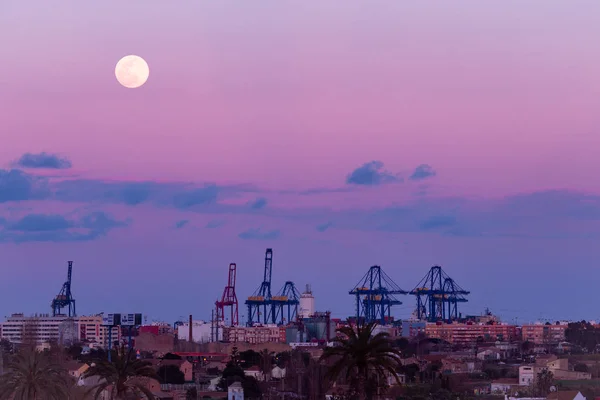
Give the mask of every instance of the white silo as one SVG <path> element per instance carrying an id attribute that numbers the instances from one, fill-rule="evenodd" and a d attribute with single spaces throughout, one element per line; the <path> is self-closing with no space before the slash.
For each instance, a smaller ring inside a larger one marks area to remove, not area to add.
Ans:
<path id="1" fill-rule="evenodd" d="M 315 300 L 311 290 L 310 285 L 306 285 L 306 290 L 301 294 L 299 304 L 299 311 L 298 313 L 300 318 L 308 318 L 315 314 Z"/>

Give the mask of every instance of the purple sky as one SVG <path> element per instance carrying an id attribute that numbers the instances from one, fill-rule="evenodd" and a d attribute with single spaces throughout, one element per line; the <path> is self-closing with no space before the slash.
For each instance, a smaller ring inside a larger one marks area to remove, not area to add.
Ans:
<path id="1" fill-rule="evenodd" d="M 175 5 L 156 0 L 83 2 L 6 1 L 0 3 L 0 250 L 2 266 L 0 314 L 44 312 L 66 276 L 66 260 L 74 260 L 74 287 L 79 313 L 141 311 L 153 319 L 173 320 L 190 313 L 205 319 L 226 282 L 229 262 L 239 264 L 238 296 L 243 300 L 260 284 L 265 247 L 274 248 L 274 286 L 276 291 L 288 280 L 312 285 L 318 308 L 343 317 L 353 312 L 352 298 L 347 294 L 372 264 L 379 264 L 403 289 L 411 290 L 433 264 L 441 264 L 458 283 L 473 293 L 462 311 L 479 314 L 486 306 L 506 319 L 600 318 L 594 305 L 600 252 L 599 114 L 600 94 L 600 4 L 595 0 L 580 1 L 576 7 L 563 1 L 461 1 L 432 5 L 391 1 L 298 2 L 180 1 Z M 123 89 L 114 78 L 115 63 L 127 53 L 142 56 L 150 66 L 150 79 L 141 89 Z M 395 315 L 406 318 L 414 308 L 414 300 L 407 296 Z"/>

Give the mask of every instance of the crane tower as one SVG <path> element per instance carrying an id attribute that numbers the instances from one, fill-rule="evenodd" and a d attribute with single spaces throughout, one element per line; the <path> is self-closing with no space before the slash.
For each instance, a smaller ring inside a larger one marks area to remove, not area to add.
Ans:
<path id="1" fill-rule="evenodd" d="M 236 264 L 232 262 L 229 266 L 228 283 L 223 292 L 221 299 L 216 302 L 216 319 L 217 323 L 224 322 L 225 318 L 225 307 L 230 307 L 230 322 L 233 327 L 239 325 L 238 300 L 235 290 L 236 280 Z"/>
<path id="2" fill-rule="evenodd" d="M 426 275 L 410 293 L 417 297 L 417 318 L 431 322 L 457 320 L 461 316 L 458 312 L 458 303 L 463 303 L 468 301 L 465 296 L 471 293 L 463 289 L 438 266 L 433 266 Z"/>
<path id="3" fill-rule="evenodd" d="M 252 326 L 256 323 L 275 324 L 276 320 L 276 316 L 273 307 L 271 288 L 273 252 L 271 248 L 266 248 L 263 281 L 259 287 L 252 296 L 249 297 L 245 303 L 248 308 L 248 316 L 247 325 Z"/>
<path id="4" fill-rule="evenodd" d="M 63 285 L 59 293 L 52 301 L 51 305 L 53 316 L 63 315 L 62 309 L 68 307 L 68 317 L 75 317 L 76 315 L 75 300 L 72 296 L 71 289 L 72 271 L 73 261 L 68 261 L 68 268 L 67 281 L 63 283 Z"/>
<path id="5" fill-rule="evenodd" d="M 355 296 L 356 302 L 356 316 L 358 324 L 363 319 L 365 323 L 376 322 L 384 326 L 391 318 L 391 306 L 403 304 L 393 295 L 402 294 L 408 294 L 403 290 L 382 270 L 380 266 L 372 266 L 366 274 L 356 286 L 348 294 Z"/>

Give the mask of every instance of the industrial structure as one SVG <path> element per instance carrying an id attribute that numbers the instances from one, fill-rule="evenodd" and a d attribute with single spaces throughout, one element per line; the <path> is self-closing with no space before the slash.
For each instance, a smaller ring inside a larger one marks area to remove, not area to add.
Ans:
<path id="1" fill-rule="evenodd" d="M 315 312 L 315 299 L 312 293 L 311 287 L 307 283 L 305 291 L 301 294 L 300 298 L 298 316 L 300 319 L 307 318 L 311 317 Z"/>
<path id="2" fill-rule="evenodd" d="M 67 281 L 63 283 L 63 285 L 58 295 L 53 299 L 51 304 L 52 312 L 52 316 L 66 315 L 62 313 L 62 309 L 68 307 L 68 314 L 65 314 L 69 317 L 75 317 L 76 315 L 75 300 L 72 296 L 71 289 L 72 269 L 73 261 L 68 261 L 68 270 Z"/>
<path id="3" fill-rule="evenodd" d="M 279 291 L 277 295 L 272 297 L 272 313 L 274 322 L 280 325 L 291 322 L 297 318 L 300 295 L 293 282 L 287 281 L 282 289 Z"/>
<path id="4" fill-rule="evenodd" d="M 421 320 L 427 320 L 428 322 L 447 321 L 453 321 L 459 319 L 460 315 L 458 311 L 458 303 L 468 302 L 466 297 L 470 292 L 463 289 L 438 266 L 433 266 L 427 274 L 409 294 L 416 296 L 417 300 L 417 318 Z"/>
<path id="5" fill-rule="evenodd" d="M 246 304 L 248 308 L 248 318 L 247 325 L 252 326 L 256 323 L 262 323 L 266 324 L 271 323 L 275 324 L 275 316 L 273 313 L 271 288 L 272 270 L 272 265 L 273 253 L 271 248 L 266 248 L 263 281 L 254 294 L 247 299 Z"/>
<path id="6" fill-rule="evenodd" d="M 229 266 L 228 283 L 223 292 L 221 299 L 216 302 L 216 319 L 217 327 L 225 323 L 225 307 L 230 307 L 230 324 L 236 327 L 239 323 L 238 301 L 235 289 L 236 283 L 236 264 L 232 262 Z"/>
<path id="7" fill-rule="evenodd" d="M 356 314 L 357 322 L 363 322 L 367 323 L 374 322 L 384 325 L 391 321 L 391 306 L 403 304 L 394 296 L 400 294 L 408 294 L 403 290 L 382 270 L 380 266 L 372 266 L 366 274 L 361 280 L 348 294 L 355 296 L 356 306 Z"/>

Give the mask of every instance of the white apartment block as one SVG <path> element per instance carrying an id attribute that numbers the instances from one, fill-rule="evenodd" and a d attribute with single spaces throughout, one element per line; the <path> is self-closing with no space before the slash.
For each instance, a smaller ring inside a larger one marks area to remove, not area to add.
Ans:
<path id="1" fill-rule="evenodd" d="M 21 344 L 25 342 L 34 343 L 38 345 L 54 342 L 59 344 L 66 345 L 78 342 L 88 343 L 95 347 L 107 348 L 108 344 L 108 328 L 102 325 L 102 315 L 75 317 L 71 318 L 67 316 L 52 316 L 48 314 L 36 314 L 32 316 L 25 316 L 21 314 L 11 314 L 1 326 L 1 332 L 0 337 L 16 344 Z M 113 342 L 121 339 L 119 327 L 113 327 Z"/>

